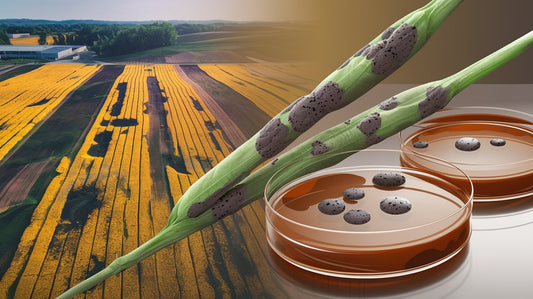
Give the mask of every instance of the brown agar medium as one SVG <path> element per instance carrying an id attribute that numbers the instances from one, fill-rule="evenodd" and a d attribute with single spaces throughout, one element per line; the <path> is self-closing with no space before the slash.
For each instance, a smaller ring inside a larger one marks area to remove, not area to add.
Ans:
<path id="1" fill-rule="evenodd" d="M 396 156 L 398 165 L 400 152 L 393 150 L 365 150 L 353 155 L 359 166 L 335 167 L 315 172 L 298 179 L 282 187 L 271 196 L 270 183 L 275 177 L 267 184 L 266 199 L 267 241 L 275 253 L 290 263 L 306 270 L 330 276 L 357 278 L 379 278 L 399 276 L 417 272 L 438 265 L 455 255 L 467 244 L 471 230 L 470 223 L 472 190 L 469 184 L 455 185 L 443 178 L 400 166 L 379 166 L 380 156 Z M 407 198 L 413 208 L 398 214 L 387 213 L 380 205 L 384 198 Z M 377 173 L 399 173 L 405 177 L 405 183 L 395 187 L 385 187 L 374 184 L 373 179 Z M 346 207 L 342 213 L 331 215 L 321 212 L 318 206 L 324 199 L 341 199 Z M 343 216 L 359 209 L 369 214 L 371 220 L 350 223 Z M 349 188 L 357 188 L 364 191 L 364 197 L 357 200 L 343 199 L 343 191 Z M 447 165 L 455 170 L 458 176 L 462 174 L 457 168 Z"/>
<path id="2" fill-rule="evenodd" d="M 430 119 L 423 121 L 416 131 L 409 129 L 400 134 L 402 153 L 417 153 L 430 155 L 452 163 L 468 174 L 474 185 L 474 202 L 493 202 L 497 201 L 533 197 L 533 116 L 528 114 L 508 109 L 481 107 L 464 107 L 444 110 Z M 447 175 L 445 171 L 413 155 L 401 155 L 402 165 L 418 169 L 425 172 Z M 456 142 L 465 137 L 474 139 L 479 141 L 479 148 L 472 150 L 461 150 L 456 147 Z M 426 147 L 417 146 L 421 142 L 428 142 Z M 449 179 L 458 179 L 450 175 Z"/>

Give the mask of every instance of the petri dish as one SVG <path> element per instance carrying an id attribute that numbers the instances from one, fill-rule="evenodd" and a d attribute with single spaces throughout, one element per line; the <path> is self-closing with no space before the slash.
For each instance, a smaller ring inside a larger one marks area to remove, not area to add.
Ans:
<path id="1" fill-rule="evenodd" d="M 473 189 L 467 175 L 455 166 L 442 160 L 427 156 L 424 158 L 442 167 L 450 167 L 448 171 L 465 180 L 457 181 L 400 165 L 400 151 L 369 149 L 349 153 L 349 157 L 332 167 L 312 172 L 289 181 L 287 173 L 314 163 L 319 159 L 336 159 L 334 154 L 324 154 L 299 160 L 277 172 L 267 183 L 265 190 L 266 235 L 269 246 L 278 256 L 295 266 L 318 274 L 337 277 L 370 279 L 395 277 L 416 273 L 439 265 L 450 259 L 465 247 L 470 237 Z M 385 186 L 374 178 L 385 174 L 401 175 L 405 182 L 398 186 Z M 392 211 L 384 204 L 394 197 L 408 200 L 409 210 Z M 323 205 L 332 199 L 345 206 L 341 212 L 330 214 L 324 212 Z M 364 223 L 356 224 L 347 216 L 352 211 L 365 211 Z M 344 191 L 351 188 L 364 191 L 364 196 L 355 200 L 346 198 Z M 348 153 L 336 154 L 344 157 Z"/>
<path id="2" fill-rule="evenodd" d="M 455 165 L 468 174 L 474 185 L 474 202 L 495 202 L 509 200 L 533 198 L 533 141 L 533 115 L 509 109 L 490 107 L 460 107 L 441 110 L 432 117 L 400 133 L 401 149 L 403 153 L 416 153 L 425 154 L 445 160 Z M 425 159 L 421 159 L 414 155 L 402 155 L 402 165 L 418 169 L 425 172 L 432 173 L 438 172 L 446 176 L 446 169 L 434 168 L 432 164 L 427 164 Z M 460 148 L 455 144 L 464 137 L 471 138 L 479 144 L 477 149 Z M 450 174 L 450 179 L 461 179 L 455 177 Z M 423 142 L 427 146 L 420 146 Z"/>

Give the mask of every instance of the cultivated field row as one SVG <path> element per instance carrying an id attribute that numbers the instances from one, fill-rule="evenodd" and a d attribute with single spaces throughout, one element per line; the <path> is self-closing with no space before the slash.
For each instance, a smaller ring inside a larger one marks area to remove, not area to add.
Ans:
<path id="1" fill-rule="evenodd" d="M 45 194 L 33 214 L 31 223 L 25 230 L 12 263 L 0 281 L 0 298 L 10 294 L 17 298 L 39 298 L 54 297 L 109 264 L 118 257 L 131 251 L 148 240 L 164 227 L 173 206 L 190 185 L 232 151 L 233 147 L 225 137 L 224 127 L 217 122 L 217 115 L 210 110 L 202 98 L 172 65 L 127 65 L 115 83 L 78 153 L 71 161 L 65 156 L 57 169 L 57 175 L 48 186 Z M 79 298 L 170 298 L 213 297 L 217 294 L 240 296 L 283 295 L 271 276 L 266 241 L 264 237 L 264 210 L 258 201 L 229 217 L 183 240 L 100 284 Z M 233 88 L 270 115 L 275 115 L 291 101 L 306 93 L 303 88 L 253 74 L 253 66 L 205 65 L 200 67 L 217 80 Z M 262 68 L 255 72 L 280 72 L 272 65 L 272 69 Z"/>
<path id="2" fill-rule="evenodd" d="M 91 66 L 76 64 L 65 64 L 63 65 L 45 65 L 25 74 L 0 82 L 0 160 L 2 160 L 16 144 L 25 137 L 33 128 L 37 124 L 50 114 L 57 105 L 61 103 L 67 95 L 100 69 L 100 66 L 91 65 Z"/>

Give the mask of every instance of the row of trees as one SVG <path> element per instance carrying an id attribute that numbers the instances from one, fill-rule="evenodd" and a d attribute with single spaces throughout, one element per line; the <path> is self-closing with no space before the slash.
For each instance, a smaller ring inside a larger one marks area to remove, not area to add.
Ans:
<path id="1" fill-rule="evenodd" d="M 90 50 L 94 50 L 98 54 L 103 57 L 122 55 L 164 46 L 168 46 L 176 43 L 178 35 L 200 32 L 220 30 L 222 24 L 196 24 L 186 23 L 174 25 L 167 23 L 154 23 L 137 25 L 133 24 L 45 24 L 29 26 L 0 24 L 0 44 L 10 44 L 9 39 L 5 33 L 28 33 L 39 36 L 39 44 L 46 44 L 46 37 L 51 35 L 54 40 L 54 44 L 61 45 L 67 45 L 72 44 L 88 46 Z"/>

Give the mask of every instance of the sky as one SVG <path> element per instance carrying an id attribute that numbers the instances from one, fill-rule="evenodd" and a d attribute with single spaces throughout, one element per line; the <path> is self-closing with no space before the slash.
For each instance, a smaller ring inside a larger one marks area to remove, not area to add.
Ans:
<path id="1" fill-rule="evenodd" d="M 215 20 L 250 21 L 289 21 L 302 19 L 301 8 L 306 0 L 77 0 L 0 0 L 0 19 L 13 18 L 45 19 L 52 20 L 86 19 L 101 20 L 124 21 L 169 20 Z"/>

